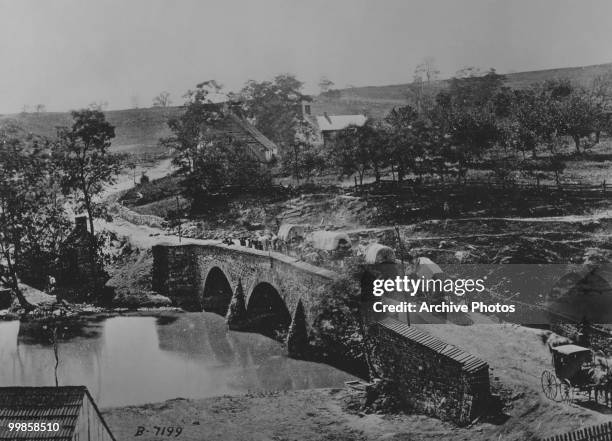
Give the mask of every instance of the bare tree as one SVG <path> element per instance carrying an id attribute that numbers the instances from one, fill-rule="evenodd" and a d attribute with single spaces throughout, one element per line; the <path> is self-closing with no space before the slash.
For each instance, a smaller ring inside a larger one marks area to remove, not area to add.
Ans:
<path id="1" fill-rule="evenodd" d="M 437 68 L 435 60 L 433 57 L 425 57 L 420 64 L 416 67 L 415 72 L 415 77 L 418 76 L 428 83 L 436 80 L 440 72 Z"/>
<path id="2" fill-rule="evenodd" d="M 170 97 L 170 93 L 166 91 L 163 91 L 153 99 L 153 106 L 156 107 L 166 107 L 170 106 L 171 102 Z"/>
<path id="3" fill-rule="evenodd" d="M 436 67 L 434 57 L 426 57 L 415 69 L 413 83 L 409 86 L 408 97 L 413 103 L 418 113 L 421 113 L 424 109 L 429 107 L 433 103 L 433 99 L 430 86 L 432 81 L 434 81 L 438 78 L 439 71 Z"/>
<path id="4" fill-rule="evenodd" d="M 38 113 L 44 113 L 46 110 L 46 106 L 43 104 L 37 104 L 35 107 L 35 112 Z"/>
<path id="5" fill-rule="evenodd" d="M 108 106 L 108 102 L 103 100 L 99 101 L 96 101 L 89 104 L 88 109 L 92 111 L 99 111 L 101 112 L 105 110 Z"/>
<path id="6" fill-rule="evenodd" d="M 136 109 L 139 108 L 139 97 L 137 94 L 135 94 L 130 97 L 131 102 L 131 107 Z"/>
<path id="7" fill-rule="evenodd" d="M 325 76 L 322 76 L 318 84 L 321 90 L 321 93 L 326 93 L 331 90 L 331 89 L 334 85 L 334 82 L 329 79 Z"/>

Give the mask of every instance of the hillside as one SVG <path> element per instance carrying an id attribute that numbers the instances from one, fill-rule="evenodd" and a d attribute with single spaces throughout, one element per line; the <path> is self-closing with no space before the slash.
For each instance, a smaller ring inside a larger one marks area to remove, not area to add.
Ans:
<path id="1" fill-rule="evenodd" d="M 113 146 L 118 150 L 142 153 L 160 152 L 156 147 L 160 137 L 168 136 L 169 130 L 166 123 L 168 118 L 178 114 L 180 107 L 154 108 L 146 108 L 106 111 L 107 120 L 116 127 L 116 137 L 113 141 Z M 347 114 L 364 113 L 375 118 L 383 118 L 393 107 L 404 105 L 409 84 L 358 87 L 340 90 L 341 97 L 317 96 L 312 104 L 312 114 L 321 115 L 325 112 L 329 114 Z M 566 78 L 583 85 L 588 85 L 596 76 L 612 71 L 612 63 L 599 65 L 542 70 L 507 74 L 507 85 L 514 88 L 524 87 L 553 78 Z M 24 114 L 0 115 L 0 124 L 10 121 L 16 122 L 32 133 L 48 136 L 55 135 L 55 127 L 70 124 L 70 113 L 46 112 Z M 440 89 L 445 87 L 446 81 L 442 80 L 435 83 L 434 87 Z"/>
<path id="2" fill-rule="evenodd" d="M 154 107 L 148 108 L 105 111 L 106 118 L 115 128 L 116 136 L 113 140 L 112 145 L 116 151 L 126 151 L 134 153 L 156 153 L 160 150 L 156 148 L 159 138 L 168 136 L 170 132 L 167 125 L 167 119 L 179 113 L 179 107 L 170 107 L 164 108 Z M 53 137 L 58 126 L 71 126 L 71 115 L 67 112 L 45 112 L 43 113 L 24 113 L 0 116 L 0 124 L 11 122 L 17 123 L 29 132 L 44 136 Z"/>
<path id="3" fill-rule="evenodd" d="M 393 85 L 356 87 L 345 89 L 340 89 L 341 98 L 331 99 L 319 96 L 313 106 L 313 112 L 318 115 L 324 111 L 333 114 L 364 112 L 375 118 L 384 116 L 389 110 L 396 106 L 405 104 L 409 83 Z M 506 85 L 512 88 L 524 88 L 551 79 L 568 79 L 580 85 L 587 86 L 598 76 L 612 71 L 612 63 L 598 65 L 552 69 L 505 74 L 507 79 Z M 439 90 L 446 86 L 447 80 L 435 81 L 432 87 Z"/>

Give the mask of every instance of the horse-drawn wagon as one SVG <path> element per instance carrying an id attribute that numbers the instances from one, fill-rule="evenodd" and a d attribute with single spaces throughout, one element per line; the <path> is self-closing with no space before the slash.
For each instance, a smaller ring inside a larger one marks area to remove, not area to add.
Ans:
<path id="1" fill-rule="evenodd" d="M 610 371 L 607 365 L 600 363 L 595 363 L 595 358 L 591 349 L 573 344 L 567 344 L 551 348 L 553 371 L 544 370 L 541 376 L 542 391 L 546 397 L 552 400 L 571 402 L 580 394 L 587 394 L 589 400 L 592 392 L 596 402 L 599 395 L 603 394 L 606 406 L 610 403 L 611 393 Z"/>

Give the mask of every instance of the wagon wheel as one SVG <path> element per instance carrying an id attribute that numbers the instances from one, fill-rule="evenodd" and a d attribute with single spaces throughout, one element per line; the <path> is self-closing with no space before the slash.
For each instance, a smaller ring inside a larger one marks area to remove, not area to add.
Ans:
<path id="1" fill-rule="evenodd" d="M 542 390 L 544 394 L 547 398 L 551 400 L 555 400 L 557 396 L 558 389 L 557 380 L 555 376 L 549 371 L 545 370 L 542 374 L 541 379 Z"/>
<path id="2" fill-rule="evenodd" d="M 568 380 L 562 380 L 559 385 L 560 395 L 560 397 L 561 401 L 568 402 L 572 402 L 573 398 L 573 388 L 571 384 Z"/>

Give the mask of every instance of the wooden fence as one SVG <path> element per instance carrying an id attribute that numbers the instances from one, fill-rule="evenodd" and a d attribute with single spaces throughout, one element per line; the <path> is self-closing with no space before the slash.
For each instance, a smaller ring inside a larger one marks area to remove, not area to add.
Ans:
<path id="1" fill-rule="evenodd" d="M 597 426 L 593 426 L 565 433 L 565 434 L 551 436 L 543 439 L 540 441 L 612 441 L 612 422 L 608 422 Z"/>
<path id="2" fill-rule="evenodd" d="M 612 185 L 604 180 L 600 183 L 595 185 L 580 183 L 562 182 L 560 185 L 552 184 L 521 182 L 505 182 L 497 180 L 475 179 L 470 179 L 459 182 L 451 180 L 443 182 L 438 181 L 434 182 L 425 181 L 420 183 L 409 182 L 398 183 L 394 181 L 384 180 L 377 184 L 369 184 L 368 186 L 378 190 L 405 188 L 418 188 L 455 189 L 470 187 L 487 187 L 491 189 L 503 189 L 508 190 L 512 189 L 533 190 L 537 190 L 547 192 L 559 191 L 568 192 L 593 192 L 605 195 L 609 192 Z"/>

